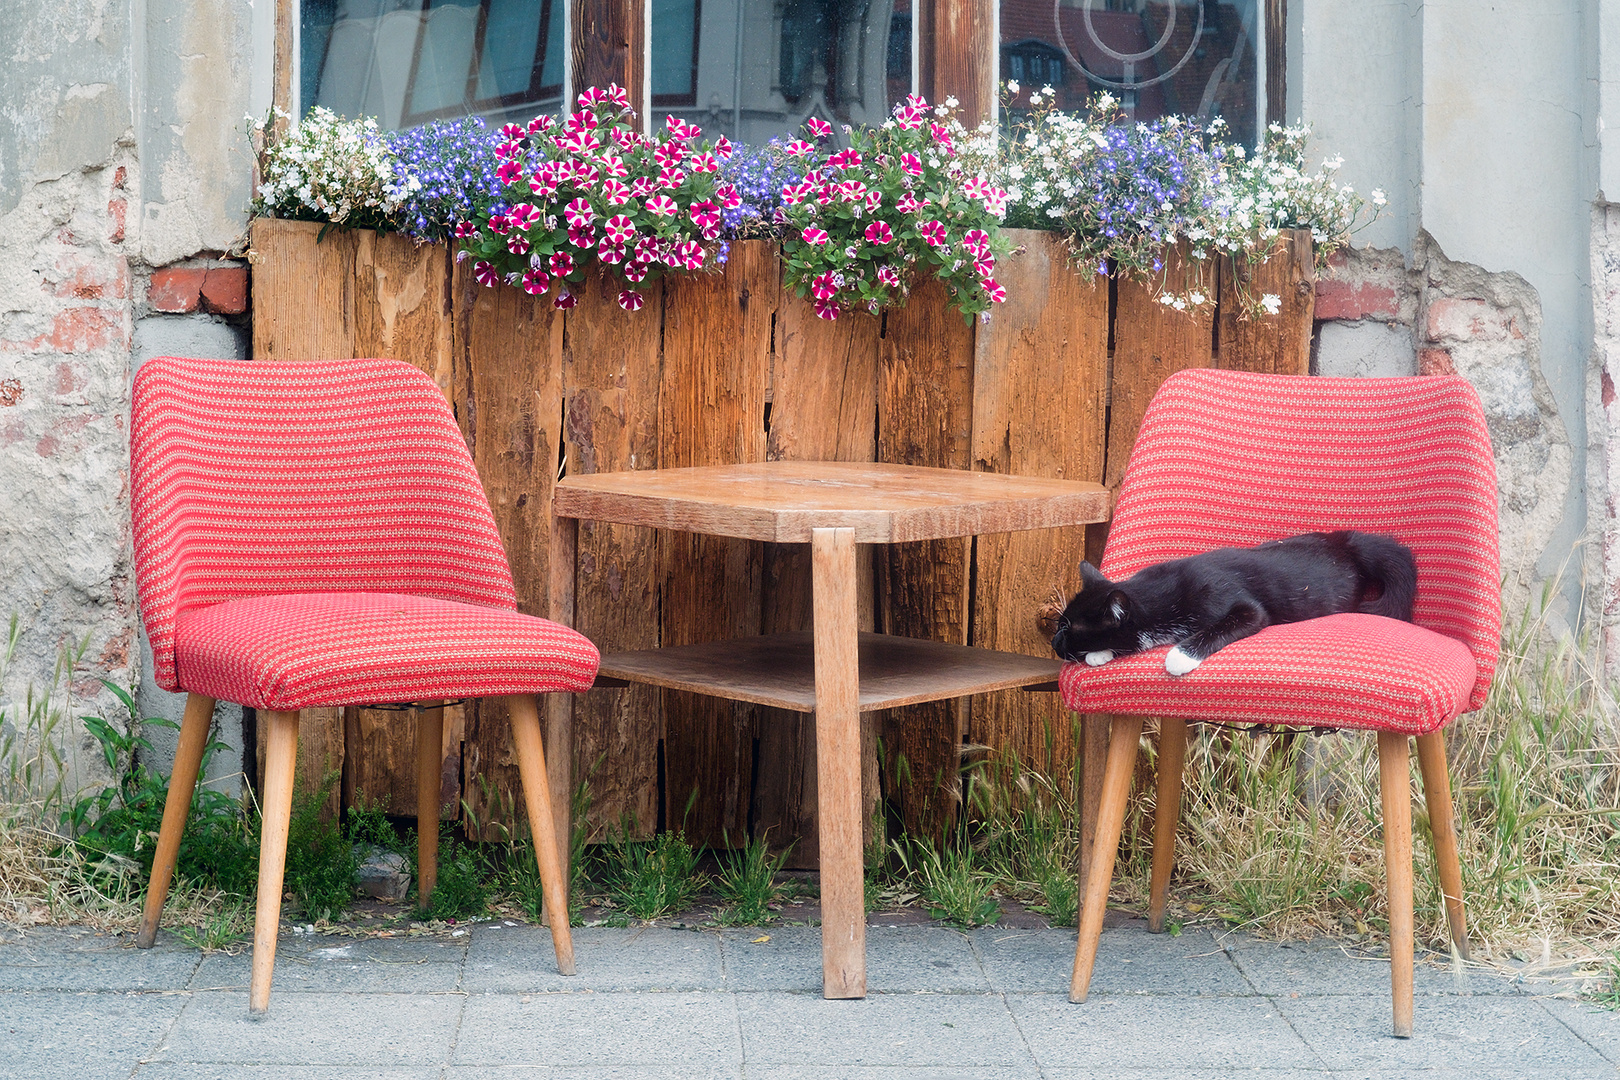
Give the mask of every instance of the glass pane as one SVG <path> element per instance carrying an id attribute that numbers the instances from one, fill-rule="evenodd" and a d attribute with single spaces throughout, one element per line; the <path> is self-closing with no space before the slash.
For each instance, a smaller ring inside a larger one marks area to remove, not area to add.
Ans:
<path id="1" fill-rule="evenodd" d="M 560 96 L 564 55 L 561 0 L 303 0 L 301 11 L 301 99 L 303 106 L 321 105 L 348 117 L 374 116 L 383 128 L 409 127 L 435 118 L 477 114 L 497 122 L 557 109 Z"/>
<path id="2" fill-rule="evenodd" d="M 708 136 L 723 135 L 754 145 L 797 130 L 810 115 L 851 125 L 881 122 L 912 89 L 912 0 L 779 0 L 773 4 L 740 0 L 653 0 L 651 44 L 654 125 L 660 125 L 672 114 L 700 125 Z"/>
<path id="3" fill-rule="evenodd" d="M 1113 94 L 1132 118 L 1146 120 L 1173 113 L 1206 119 L 1219 115 L 1229 123 L 1234 139 L 1253 146 L 1258 132 L 1258 89 L 1263 78 L 1258 0 L 1000 0 L 1000 79 L 1018 81 L 1025 99 L 1029 90 L 1049 85 L 1057 89 L 1060 108 L 1083 109 L 1088 98 L 1103 91 Z"/>

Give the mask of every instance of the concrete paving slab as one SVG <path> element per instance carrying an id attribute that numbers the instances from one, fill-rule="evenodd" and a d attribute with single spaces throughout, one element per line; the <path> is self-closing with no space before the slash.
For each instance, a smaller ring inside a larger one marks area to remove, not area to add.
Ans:
<path id="1" fill-rule="evenodd" d="M 329 937 L 287 939 L 284 935 L 278 946 L 271 995 L 284 992 L 437 994 L 457 990 L 466 953 L 465 941 L 452 942 L 391 939 L 358 940 Z M 189 986 L 195 991 L 247 989 L 251 967 L 251 950 L 236 956 L 217 954 L 203 958 Z"/>
<path id="2" fill-rule="evenodd" d="M 1172 1068 L 1109 1070 L 1099 1070 L 1088 1068 L 1046 1068 L 1041 1075 L 1044 1080 L 1232 1080 L 1237 1077 L 1252 1080 L 1340 1080 L 1342 1074 L 1331 1073 L 1323 1069 L 1294 1069 L 1248 1068 L 1239 1066 L 1230 1068 L 1187 1070 Z M 1422 1080 L 1431 1080 L 1430 1074 L 1425 1073 Z"/>
<path id="3" fill-rule="evenodd" d="M 1233 962 L 1259 993 L 1273 996 L 1302 995 L 1390 995 L 1390 979 L 1387 948 L 1364 948 L 1324 940 L 1287 943 L 1257 940 L 1244 934 L 1218 935 L 1217 940 L 1228 950 Z M 1447 995 L 1520 994 L 1511 978 L 1483 964 L 1463 964 L 1459 971 L 1445 955 L 1420 951 L 1414 969 L 1414 993 L 1418 996 Z"/>
<path id="4" fill-rule="evenodd" d="M 967 935 L 951 928 L 928 926 L 900 927 L 868 927 L 866 931 L 868 991 L 873 992 L 987 993 L 991 988 Z M 782 927 L 769 929 L 729 930 L 719 934 L 725 966 L 726 990 L 745 992 L 768 990 L 820 994 L 822 989 L 821 931 L 816 927 Z"/>
<path id="5" fill-rule="evenodd" d="M 573 1067 L 578 1066 L 656 1066 L 668 1069 L 721 1070 L 740 1068 L 743 1058 L 734 996 L 720 993 L 624 993 L 584 992 L 577 993 L 479 994 L 468 997 L 452 1064 L 490 1066 L 504 1065 Z"/>
<path id="6" fill-rule="evenodd" d="M 250 1018 L 246 993 L 220 992 L 195 994 L 161 1049 L 147 1057 L 154 1062 L 245 1065 L 255 1064 L 392 1067 L 445 1065 L 466 998 L 459 994 L 272 993 L 267 1017 Z"/>
<path id="7" fill-rule="evenodd" d="M 138 1060 L 156 1049 L 187 1003 L 184 994 L 0 992 L 0 1075 L 35 1080 L 98 1080 L 128 1077 Z"/>
<path id="8" fill-rule="evenodd" d="M 829 1066 L 989 1067 L 1034 1069 L 1035 1064 L 999 994 L 873 994 L 862 1000 L 828 1000 L 815 995 L 764 992 L 736 995 L 749 1072 L 759 1068 Z"/>
<path id="9" fill-rule="evenodd" d="M 133 1073 L 134 1080 L 440 1080 L 443 1070 L 437 1066 L 409 1068 L 379 1068 L 372 1066 L 307 1066 L 280 1064 L 212 1064 L 159 1062 L 142 1064 Z"/>
<path id="10" fill-rule="evenodd" d="M 575 928 L 572 934 L 578 975 L 569 978 L 558 974 L 549 930 L 538 926 L 494 927 L 479 925 L 473 932 L 461 984 L 469 993 L 551 993 L 718 990 L 724 982 L 718 937 L 715 933 L 658 928 Z"/>
<path id="11" fill-rule="evenodd" d="M 1387 1076 L 1422 1070 L 1453 1068 L 1531 1071 L 1555 1070 L 1566 1076 L 1614 1070 L 1612 1064 L 1542 1009 L 1539 1002 L 1495 994 L 1466 997 L 1431 996 L 1415 1000 L 1413 1039 L 1392 1038 L 1390 1001 L 1370 995 L 1322 996 L 1274 999 L 1277 1008 L 1331 1070 L 1371 1070 Z"/>
<path id="12" fill-rule="evenodd" d="M 584 1066 L 552 1067 L 458 1066 L 444 1070 L 444 1080 L 745 1080 L 746 1074 L 742 1066 L 719 1068 L 697 1066 L 689 1067 L 655 1065 L 651 1066 Z"/>
<path id="13" fill-rule="evenodd" d="M 746 1071 L 747 1080 L 762 1078 L 769 1080 L 1030 1080 L 1044 1075 L 1034 1066 L 1007 1067 L 899 1066 L 809 1066 L 772 1065 L 757 1067 L 750 1066 Z"/>
<path id="14" fill-rule="evenodd" d="M 1562 1023 L 1611 1062 L 1620 1067 L 1620 1010 L 1602 1008 L 1586 1002 L 1554 998 L 1538 999 L 1543 1008 L 1554 1018 Z"/>
<path id="15" fill-rule="evenodd" d="M 34 945 L 0 951 L 0 990 L 130 991 L 183 990 L 189 985 L 201 956 L 194 948 L 170 946 L 144 950 L 114 945 L 105 949 L 77 948 L 54 951 Z"/>
<path id="16" fill-rule="evenodd" d="M 1025 1040 L 1043 1068 L 1086 1069 L 1109 1072 L 1128 1069 L 1180 1068 L 1186 1070 L 1226 1071 L 1250 1068 L 1295 1070 L 1320 1068 L 1324 1064 L 1268 999 L 1255 997 L 1096 996 L 1079 1005 L 1068 1002 L 1066 995 L 1008 995 L 1008 1004 Z"/>
<path id="17" fill-rule="evenodd" d="M 1089 991 L 1094 994 L 1252 995 L 1254 990 L 1207 929 L 1192 929 L 1176 937 L 1147 933 L 1145 923 L 1138 927 L 1105 928 L 1099 941 L 1099 951 Z M 992 986 L 1002 992 L 1067 993 L 1074 963 L 1074 932 L 997 930 L 993 927 L 974 931 L 970 935 Z"/>

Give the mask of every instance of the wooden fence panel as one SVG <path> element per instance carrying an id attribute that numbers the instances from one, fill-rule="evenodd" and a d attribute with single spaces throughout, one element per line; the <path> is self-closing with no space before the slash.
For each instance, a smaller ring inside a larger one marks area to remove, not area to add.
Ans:
<path id="1" fill-rule="evenodd" d="M 971 467 L 974 331 L 949 305 L 943 285 L 931 279 L 918 284 L 905 307 L 887 313 L 879 373 L 878 461 L 961 469 Z M 967 731 L 966 699 L 909 706 L 887 711 L 881 721 L 886 773 L 885 791 L 908 832 L 939 837 L 955 818 L 960 788 L 960 744 Z M 968 637 L 968 592 L 971 539 L 952 539 L 885 545 L 877 555 L 882 632 L 966 644 Z"/>
<path id="2" fill-rule="evenodd" d="M 766 457 L 765 398 L 770 371 L 771 332 L 781 274 L 774 245 L 759 241 L 734 243 L 724 274 L 667 280 L 664 294 L 663 377 L 659 400 L 659 462 L 665 468 L 759 462 Z M 746 841 L 753 780 L 754 705 L 668 690 L 662 694 L 665 746 L 665 820 L 694 843 L 714 847 Z M 680 532 L 660 532 L 663 559 L 661 643 L 667 647 L 757 635 L 761 622 L 763 547 L 762 543 Z"/>
<path id="3" fill-rule="evenodd" d="M 1055 234 L 1018 231 L 1014 236 L 1024 250 L 1002 261 L 997 277 L 1008 289 L 1008 300 L 977 333 L 973 393 L 973 468 L 978 471 L 1102 482 L 1105 444 L 1109 288 L 1107 278 L 1075 272 L 1067 266 L 1067 250 Z M 1079 587 L 1078 564 L 1084 554 L 1085 529 L 1059 529 L 981 536 L 975 548 L 973 644 L 989 648 L 1050 657 L 1050 641 L 1035 626 L 1035 612 L 1053 590 L 1069 597 Z M 1009 691 L 973 698 L 968 741 L 1018 755 L 1023 764 L 1064 780 L 1078 750 L 1073 720 L 1057 695 Z"/>
<path id="4" fill-rule="evenodd" d="M 881 320 L 865 314 L 850 314 L 832 322 L 816 317 L 811 304 L 783 288 L 777 307 L 767 459 L 873 462 L 876 451 L 877 376 Z M 765 836 L 776 850 L 793 843 L 787 865 L 802 869 L 819 865 L 819 835 L 816 827 L 818 788 L 813 715 L 762 707 L 757 714 L 757 770 L 752 812 L 755 836 Z M 811 577 L 808 544 L 766 544 L 762 633 L 811 630 Z M 875 720 L 863 716 L 863 821 L 868 829 L 878 795 Z M 865 545 L 857 550 L 858 608 L 861 630 L 873 630 L 875 623 L 871 548 Z"/>
<path id="5" fill-rule="evenodd" d="M 1308 376 L 1309 372 L 1315 286 L 1314 254 L 1310 230 L 1289 230 L 1280 235 L 1266 259 L 1258 263 L 1242 260 L 1222 260 L 1218 304 L 1219 353 L 1216 366 L 1227 369 Z M 1280 304 L 1278 315 L 1246 316 L 1244 300 L 1257 301 L 1268 293 L 1278 296 Z"/>

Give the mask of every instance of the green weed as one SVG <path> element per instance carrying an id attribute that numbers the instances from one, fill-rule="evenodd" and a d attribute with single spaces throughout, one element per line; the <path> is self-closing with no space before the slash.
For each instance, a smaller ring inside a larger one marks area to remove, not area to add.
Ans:
<path id="1" fill-rule="evenodd" d="M 629 841 L 627 827 L 621 829 L 619 836 L 608 844 L 603 867 L 604 883 L 612 900 L 631 918 L 650 920 L 688 906 L 705 885 L 705 877 L 696 871 L 697 853 L 680 833 L 667 831 L 646 842 Z"/>
<path id="2" fill-rule="evenodd" d="M 311 921 L 336 920 L 348 910 L 355 896 L 358 864 L 353 847 L 336 822 L 323 813 L 339 774 L 333 771 L 324 777 L 318 790 L 295 795 L 290 824 L 284 879 L 298 909 Z"/>
<path id="3" fill-rule="evenodd" d="M 439 843 L 437 880 L 429 904 L 418 909 L 418 917 L 437 919 L 468 919 L 484 914 L 495 891 L 494 883 L 487 874 L 478 852 L 470 846 L 457 841 L 452 830 L 448 827 L 442 829 Z"/>
<path id="4" fill-rule="evenodd" d="M 931 916 L 965 928 L 994 924 L 1000 917 L 1000 906 L 993 895 L 994 883 L 991 877 L 975 866 L 972 846 L 962 841 L 948 843 L 942 852 L 925 841 L 899 839 L 892 845 L 903 872 L 911 881 Z"/>
<path id="5" fill-rule="evenodd" d="M 774 856 L 770 855 L 764 836 L 748 840 L 742 848 L 723 852 L 719 855 L 720 870 L 714 881 L 715 892 L 727 904 L 715 918 L 726 925 L 755 925 L 770 918 L 770 906 L 782 896 L 782 888 L 775 882 L 792 846 Z"/>
<path id="6" fill-rule="evenodd" d="M 175 935 L 188 945 L 203 952 L 236 952 L 251 928 L 251 907 L 244 902 L 222 904 L 204 912 L 195 922 L 176 925 L 173 929 Z"/>

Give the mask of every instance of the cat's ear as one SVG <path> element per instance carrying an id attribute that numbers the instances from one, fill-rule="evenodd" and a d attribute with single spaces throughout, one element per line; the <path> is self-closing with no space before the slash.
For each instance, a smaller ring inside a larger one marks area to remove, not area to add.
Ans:
<path id="1" fill-rule="evenodd" d="M 1131 602 L 1129 598 L 1122 590 L 1114 589 L 1108 597 L 1108 609 L 1117 624 L 1123 624 L 1130 618 L 1131 608 Z"/>
<path id="2" fill-rule="evenodd" d="M 1111 583 L 1088 561 L 1082 561 L 1079 568 L 1082 585 L 1082 589 L 1105 587 Z"/>

